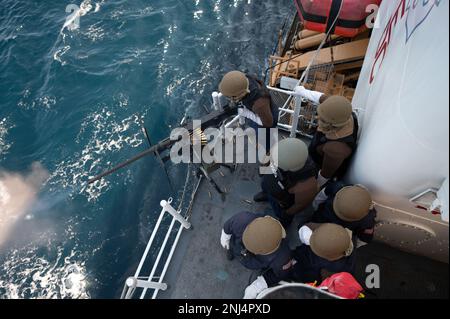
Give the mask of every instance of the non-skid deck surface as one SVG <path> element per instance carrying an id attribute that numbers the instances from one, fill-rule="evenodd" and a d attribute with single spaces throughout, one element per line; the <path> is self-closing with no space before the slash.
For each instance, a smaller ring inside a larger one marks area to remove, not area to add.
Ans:
<path id="1" fill-rule="evenodd" d="M 192 222 L 194 229 L 183 233 L 168 274 L 165 281 L 170 285 L 168 291 L 160 294 L 159 298 L 192 299 L 238 299 L 243 297 L 244 289 L 248 285 L 251 273 L 242 266 L 237 260 L 228 261 L 220 243 L 222 225 L 229 218 L 240 211 L 269 212 L 269 207 L 265 204 L 252 204 L 253 195 L 259 191 L 260 179 L 256 165 L 240 165 L 234 173 L 223 167 L 212 175 L 219 185 L 227 190 L 228 194 L 223 198 L 205 181 L 201 184 L 193 209 Z M 358 264 L 356 276 L 364 287 L 366 277 L 365 268 L 371 264 L 379 265 L 381 272 L 381 288 L 373 291 L 366 296 L 370 298 L 448 298 L 448 265 L 405 253 L 378 243 L 374 243 L 358 250 Z M 290 235 L 290 245 L 294 248 L 298 243 L 295 230 L 302 218 L 299 217 L 289 231 Z"/>

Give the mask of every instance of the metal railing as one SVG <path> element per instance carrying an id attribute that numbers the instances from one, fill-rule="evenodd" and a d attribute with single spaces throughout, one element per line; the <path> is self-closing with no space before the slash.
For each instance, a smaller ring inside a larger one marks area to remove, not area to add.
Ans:
<path id="1" fill-rule="evenodd" d="M 296 137 L 298 134 L 307 137 L 312 138 L 312 136 L 298 129 L 299 123 L 301 119 L 305 123 L 311 125 L 316 125 L 315 121 L 307 118 L 301 113 L 304 103 L 306 102 L 299 94 L 294 91 L 285 90 L 272 87 L 266 87 L 273 92 L 281 93 L 289 97 L 284 102 L 282 107 L 279 108 L 280 113 L 279 114 L 278 128 L 290 132 L 290 137 Z M 221 102 L 223 96 L 217 92 L 212 93 L 213 99 L 213 108 L 217 110 L 223 109 L 223 102 Z M 239 115 L 237 115 L 230 121 L 224 125 L 223 125 L 222 129 L 231 127 L 239 122 L 242 126 L 245 122 L 245 118 Z M 283 124 L 281 120 L 287 114 L 291 115 L 292 119 L 292 124 Z M 291 110 L 290 105 L 293 100 L 295 104 L 295 108 Z M 313 102 L 307 101 L 311 104 Z"/>
<path id="2" fill-rule="evenodd" d="M 169 287 L 164 281 L 165 277 L 181 236 L 183 230 L 191 229 L 191 224 L 189 221 L 189 214 L 185 217 L 172 206 L 172 197 L 167 201 L 163 200 L 160 204 L 162 208 L 161 212 L 140 261 L 134 276 L 128 278 L 125 283 L 120 299 L 130 299 L 134 298 L 137 290 L 141 290 L 139 298 L 144 299 L 149 291 L 152 292 L 151 298 L 155 299 L 160 291 L 166 291 Z M 304 133 L 297 130 L 298 124 L 301 117 L 300 113 L 302 106 L 302 98 L 294 91 L 283 90 L 269 87 L 270 90 L 288 95 L 289 97 L 284 105 L 280 110 L 280 117 L 286 114 L 291 114 L 294 118 L 292 125 L 279 124 L 280 129 L 290 130 L 292 135 L 300 134 L 305 135 Z M 164 218 L 168 213 L 172 218 L 171 222 L 158 249 L 154 239 L 161 238 L 158 234 L 162 233 L 163 222 Z M 148 276 L 142 274 L 143 270 L 151 251 L 157 249 L 158 253 Z M 223 97 L 216 92 L 213 94 L 214 108 L 218 110 L 223 109 Z M 246 119 L 238 115 L 230 121 L 224 124 L 222 128 L 228 128 L 239 122 L 242 125 Z M 188 210 L 192 208 L 192 201 L 197 191 L 201 181 L 200 179 L 192 194 L 192 199 Z M 295 100 L 295 108 L 293 111 L 289 107 L 293 97 Z M 175 228 L 176 235 L 175 239 L 169 245 L 169 243 Z M 170 250 L 167 256 L 166 248 Z M 159 269 L 159 275 L 156 274 Z M 174 227 L 178 226 L 178 230 Z"/>
<path id="3" fill-rule="evenodd" d="M 144 299 L 148 291 L 149 290 L 153 290 L 152 299 L 155 299 L 160 291 L 165 291 L 169 287 L 163 281 L 179 241 L 181 235 L 184 229 L 191 229 L 191 224 L 187 219 L 181 215 L 181 212 L 174 209 L 172 205 L 172 197 L 167 201 L 163 200 L 160 204 L 162 208 L 161 212 L 146 248 L 134 276 L 127 279 L 124 288 L 122 292 L 121 299 L 132 299 L 135 293 L 138 288 L 143 289 L 140 295 L 140 299 Z M 167 213 L 173 217 L 164 239 L 152 268 L 150 275 L 145 277 L 141 276 L 141 272 L 158 233 L 161 227 L 163 219 Z M 161 273 L 158 278 L 155 275 L 157 270 L 161 263 L 162 257 L 176 223 L 180 224 L 176 237 L 172 244 L 169 254 L 166 259 Z"/>
<path id="4" fill-rule="evenodd" d="M 268 86 L 267 88 L 271 91 L 283 94 L 289 96 L 283 106 L 279 108 L 279 122 L 278 126 L 279 128 L 290 132 L 290 138 L 296 138 L 297 134 L 311 138 L 313 137 L 307 134 L 299 129 L 299 123 L 301 119 L 305 122 L 311 125 L 315 125 L 313 119 L 309 119 L 300 114 L 301 113 L 303 106 L 306 101 L 302 97 L 301 95 L 294 91 L 286 90 L 272 87 Z M 283 124 L 281 120 L 287 114 L 291 115 L 291 124 Z M 290 106 L 293 101 L 294 103 L 294 109 L 291 109 Z"/>

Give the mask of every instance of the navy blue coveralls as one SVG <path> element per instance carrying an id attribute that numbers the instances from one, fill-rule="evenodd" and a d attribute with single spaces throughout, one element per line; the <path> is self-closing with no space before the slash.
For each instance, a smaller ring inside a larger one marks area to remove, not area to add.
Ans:
<path id="1" fill-rule="evenodd" d="M 279 282 L 288 278 L 292 269 L 292 256 L 287 242 L 284 238 L 277 251 L 270 255 L 265 256 L 259 255 L 255 255 L 247 251 L 242 241 L 243 234 L 248 225 L 256 219 L 261 217 L 265 217 L 267 215 L 259 215 L 249 212 L 242 212 L 229 219 L 224 225 L 224 230 L 226 234 L 231 235 L 230 248 L 233 255 L 238 258 L 242 265 L 247 268 L 253 270 L 261 270 L 264 272 L 263 276 L 269 287 L 274 286 Z"/>
<path id="2" fill-rule="evenodd" d="M 312 222 L 317 223 L 333 223 L 339 225 L 352 231 L 357 238 L 364 242 L 369 243 L 373 240 L 374 234 L 374 229 L 376 222 L 377 213 L 375 209 L 372 209 L 366 217 L 359 221 L 349 222 L 343 220 L 338 217 L 334 211 L 333 204 L 337 193 L 343 188 L 347 186 L 352 186 L 341 182 L 335 182 L 325 188 L 325 193 L 328 198 L 324 203 L 320 205 L 318 210 L 314 213 Z"/>
<path id="3" fill-rule="evenodd" d="M 293 256 L 297 262 L 294 267 L 292 273 L 292 278 L 295 282 L 306 283 L 322 282 L 323 279 L 321 273 L 322 270 L 326 270 L 333 273 L 347 272 L 353 274 L 355 270 L 355 261 L 356 263 L 355 251 L 351 256 L 342 258 L 336 261 L 330 261 L 316 255 L 312 250 L 310 246 L 302 245 L 293 252 Z"/>

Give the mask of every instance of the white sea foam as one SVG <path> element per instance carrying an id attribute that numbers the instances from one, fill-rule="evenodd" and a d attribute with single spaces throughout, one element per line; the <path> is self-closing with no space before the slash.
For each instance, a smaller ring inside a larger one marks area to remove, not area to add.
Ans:
<path id="1" fill-rule="evenodd" d="M 7 118 L 2 118 L 4 119 L 0 119 L 0 156 L 7 154 L 8 151 L 12 145 L 12 142 L 8 142 L 7 140 L 7 136 L 10 129 L 14 127 L 14 126 L 10 124 Z"/>
<path id="2" fill-rule="evenodd" d="M 57 99 L 55 96 L 47 94 L 41 96 L 37 98 L 32 97 L 29 89 L 25 89 L 22 97 L 17 104 L 18 107 L 25 110 L 34 109 L 38 107 L 48 109 L 50 109 L 57 104 Z M 66 63 L 57 57 L 57 60 L 63 65 Z M 62 55 L 66 52 L 64 52 L 60 55 Z M 59 56 L 58 52 L 56 53 Z M 1 132 L 0 137 L 1 139 Z M 1 122 L 0 125 L 1 127 Z"/>
<path id="3" fill-rule="evenodd" d="M 117 97 L 115 99 L 118 103 L 121 108 L 127 108 L 129 104 L 129 97 L 122 93 L 119 93 Z"/>
<path id="4" fill-rule="evenodd" d="M 69 255 L 64 257 L 64 247 L 52 248 L 57 250 L 55 260 L 40 255 L 38 246 L 29 245 L 20 249 L 14 249 L 7 254 L 5 262 L 0 267 L 0 290 L 4 290 L 2 298 L 64 299 L 64 298 L 83 299 L 90 298 L 88 291 L 88 281 L 86 270 L 85 262 L 81 261 L 84 257 L 79 254 L 74 248 Z"/>
<path id="5" fill-rule="evenodd" d="M 166 89 L 166 96 L 172 96 L 176 88 L 182 87 L 182 83 L 188 78 L 186 77 L 185 77 L 178 79 L 174 79 L 171 84 L 168 85 Z"/>
<path id="6" fill-rule="evenodd" d="M 127 18 L 128 19 L 139 19 L 149 17 L 158 14 L 164 14 L 164 10 L 155 10 L 154 7 L 148 6 L 144 8 L 133 8 L 129 10 L 117 9 L 111 12 L 110 17 L 115 20 L 117 20 L 122 19 L 125 14 Z"/>
<path id="7" fill-rule="evenodd" d="M 203 10 L 198 10 L 194 12 L 194 19 L 200 19 L 203 14 Z"/>
<path id="8" fill-rule="evenodd" d="M 84 37 L 85 36 L 93 42 L 95 42 L 103 39 L 106 33 L 104 29 L 99 25 L 99 22 L 88 27 L 87 31 L 84 33 Z"/>
<path id="9" fill-rule="evenodd" d="M 71 31 L 75 31 L 77 29 L 73 24 L 79 22 L 81 26 L 81 18 L 90 12 L 94 7 L 93 13 L 99 12 L 101 7 L 105 2 L 105 0 L 101 0 L 93 5 L 91 0 L 84 0 L 78 7 L 76 11 L 70 13 L 67 17 L 65 22 L 62 27 L 60 31 L 60 35 L 64 44 L 65 44 L 66 36 L 65 30 Z M 54 60 L 60 62 L 63 67 L 67 63 L 61 59 L 63 55 L 69 51 L 71 47 L 68 45 L 66 45 L 62 48 L 56 50 L 56 48 L 59 43 L 60 38 L 59 36 L 51 52 L 54 52 L 53 57 Z M 98 26 L 92 25 L 87 30 L 85 35 L 94 42 L 104 37 L 105 32 L 102 28 Z"/>
<path id="10" fill-rule="evenodd" d="M 67 45 L 59 49 L 55 52 L 53 57 L 55 61 L 56 61 L 60 62 L 63 67 L 66 63 L 66 62 L 62 60 L 63 55 L 67 53 L 70 49 L 71 48 L 70 45 Z"/>
<path id="11" fill-rule="evenodd" d="M 141 121 L 138 115 L 132 115 L 122 120 L 117 120 L 114 113 L 105 106 L 100 112 L 96 112 L 89 115 L 83 124 L 76 140 L 77 144 L 85 145 L 82 151 L 59 163 L 51 176 L 49 184 L 59 188 L 72 188 L 79 189 L 81 185 L 94 176 L 112 165 L 112 163 L 103 161 L 115 153 L 120 152 L 123 148 L 128 147 L 137 148 L 144 142 L 141 129 Z M 92 184 L 84 187 L 78 192 L 86 195 L 89 201 L 95 201 L 110 188 L 110 183 L 107 178 Z M 119 100 L 119 104 L 124 103 L 124 100 Z"/>
<path id="12" fill-rule="evenodd" d="M 38 105 L 44 108 L 49 109 L 57 103 L 56 97 L 48 95 L 44 95 L 38 99 Z"/>

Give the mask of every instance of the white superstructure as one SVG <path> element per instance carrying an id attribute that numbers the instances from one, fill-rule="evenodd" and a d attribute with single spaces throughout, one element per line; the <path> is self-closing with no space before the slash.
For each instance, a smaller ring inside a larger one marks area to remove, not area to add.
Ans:
<path id="1" fill-rule="evenodd" d="M 350 182 L 367 185 L 373 193 L 382 223 L 377 231 L 377 238 L 403 250 L 415 253 L 448 263 L 449 246 L 448 211 L 449 143 L 449 36 L 449 2 L 442 0 L 422 1 L 390 0 L 382 3 L 378 16 L 378 26 L 373 32 L 353 103 L 354 108 L 360 109 L 361 131 L 358 150 L 349 175 Z"/>

